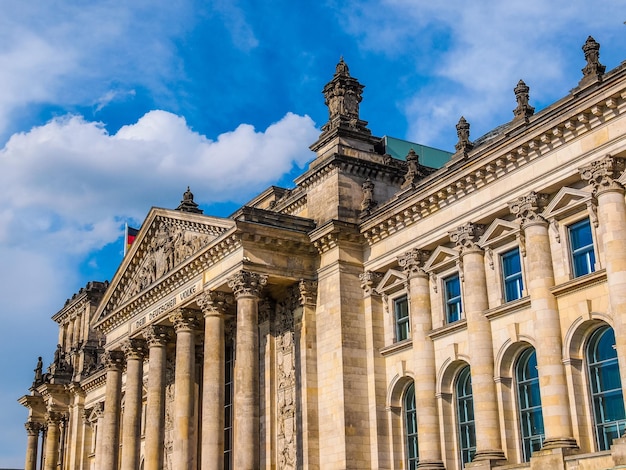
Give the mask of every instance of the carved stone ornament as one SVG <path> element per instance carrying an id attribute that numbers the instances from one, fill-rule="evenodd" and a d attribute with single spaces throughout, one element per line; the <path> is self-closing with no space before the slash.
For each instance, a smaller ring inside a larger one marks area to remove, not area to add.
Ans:
<path id="1" fill-rule="evenodd" d="M 150 325 L 145 329 L 143 333 L 149 347 L 157 346 L 161 347 L 166 345 L 172 338 L 172 328 L 161 325 Z"/>
<path id="2" fill-rule="evenodd" d="M 458 141 L 455 147 L 456 151 L 463 154 L 467 154 L 467 152 L 473 148 L 473 144 L 469 141 L 470 133 L 470 125 L 462 115 L 456 126 Z"/>
<path id="3" fill-rule="evenodd" d="M 192 309 L 186 308 L 179 308 L 170 314 L 169 319 L 173 323 L 176 333 L 183 331 L 191 331 L 199 329 L 200 324 L 198 316 L 198 311 Z"/>
<path id="4" fill-rule="evenodd" d="M 514 214 L 520 222 L 522 228 L 530 224 L 537 223 L 546 223 L 545 219 L 540 214 L 540 213 L 548 203 L 549 195 L 532 191 L 527 195 L 518 197 L 518 199 L 508 204 L 512 214 Z"/>
<path id="5" fill-rule="evenodd" d="M 376 290 L 375 291 L 375 286 L 378 285 L 384 276 L 382 273 L 367 270 L 363 273 L 359 274 L 359 278 L 361 282 L 361 287 L 366 295 L 378 294 Z"/>
<path id="6" fill-rule="evenodd" d="M 317 292 L 318 282 L 311 280 L 307 280 L 301 279 L 298 284 L 298 289 L 300 301 L 301 305 L 315 306 L 317 299 Z"/>
<path id="7" fill-rule="evenodd" d="M 582 179 L 592 186 L 595 194 L 596 195 L 605 191 L 623 191 L 624 187 L 618 180 L 625 168 L 625 159 L 614 157 L 610 155 L 606 155 L 605 157 L 586 166 L 579 169 Z"/>
<path id="8" fill-rule="evenodd" d="M 340 127 L 348 128 L 363 133 L 372 134 L 366 127 L 367 123 L 359 118 L 359 105 L 362 100 L 362 93 L 364 86 L 359 83 L 358 80 L 350 76 L 349 69 L 342 57 L 337 65 L 333 79 L 324 87 L 323 92 L 325 99 L 325 103 L 328 107 L 329 113 L 329 121 L 322 128 L 323 133 Z"/>
<path id="9" fill-rule="evenodd" d="M 180 264 L 209 243 L 212 238 L 206 234 L 200 234 L 175 226 L 171 222 L 161 220 L 158 224 L 154 234 L 143 255 L 136 266 L 134 275 L 129 282 L 129 287 L 122 297 L 122 302 L 147 288 L 153 283 L 175 267 Z"/>
<path id="10" fill-rule="evenodd" d="M 228 286 L 232 289 L 236 299 L 243 297 L 260 297 L 262 289 L 267 283 L 267 275 L 258 274 L 246 271 L 240 271 L 228 280 Z"/>
<path id="11" fill-rule="evenodd" d="M 404 189 L 408 187 L 414 186 L 419 180 L 428 175 L 428 171 L 424 171 L 424 167 L 419 164 L 419 155 L 411 148 L 405 158 L 407 163 L 407 172 L 405 175 L 405 179 L 401 186 L 401 189 Z"/>
<path id="12" fill-rule="evenodd" d="M 373 193 L 375 186 L 373 182 L 369 178 L 362 184 L 363 198 L 361 205 L 361 217 L 369 215 L 373 209 L 377 206 L 377 202 L 373 199 Z"/>
<path id="13" fill-rule="evenodd" d="M 421 250 L 417 248 L 413 248 L 397 258 L 399 264 L 407 278 L 411 277 L 418 274 L 424 274 L 423 267 L 431 253 L 425 250 Z"/>
<path id="14" fill-rule="evenodd" d="M 606 67 L 599 62 L 599 56 L 600 44 L 590 35 L 582 47 L 587 65 L 582 69 L 583 77 L 579 83 L 580 86 L 600 80 L 605 71 Z"/>
<path id="15" fill-rule="evenodd" d="M 32 421 L 27 421 L 24 425 L 29 436 L 38 436 L 39 432 L 42 430 L 43 426 L 41 423 L 39 423 Z"/>
<path id="16" fill-rule="evenodd" d="M 48 410 L 45 415 L 45 419 L 47 424 L 50 425 L 58 425 L 62 422 L 65 417 L 64 413 L 59 411 L 49 410 Z"/>
<path id="17" fill-rule="evenodd" d="M 466 252 L 481 250 L 477 243 L 480 238 L 483 234 L 485 230 L 484 225 L 471 223 L 467 223 L 458 227 L 456 230 L 449 232 L 450 239 L 456 246 L 462 254 Z"/>
<path id="18" fill-rule="evenodd" d="M 127 360 L 139 360 L 143 361 L 146 356 L 148 351 L 146 341 L 142 339 L 137 338 L 129 339 L 122 343 L 121 347 Z"/>
<path id="19" fill-rule="evenodd" d="M 183 195 L 183 199 L 180 204 L 176 209 L 180 211 L 194 213 L 202 214 L 204 212 L 198 208 L 198 204 L 194 200 L 194 196 L 190 189 L 189 185 Z"/>
<path id="20" fill-rule="evenodd" d="M 516 120 L 523 119 L 528 122 L 528 118 L 534 114 L 535 108 L 529 105 L 529 88 L 522 79 L 518 83 L 514 90 L 517 103 L 517 107 L 513 111 Z"/>
<path id="21" fill-rule="evenodd" d="M 124 366 L 125 361 L 124 352 L 117 350 L 106 350 L 103 355 L 103 362 L 107 370 L 121 370 Z"/>
<path id="22" fill-rule="evenodd" d="M 272 320 L 272 303 L 269 299 L 265 298 L 260 300 L 258 307 L 258 324 L 262 323 Z"/>
<path id="23" fill-rule="evenodd" d="M 203 293 L 196 299 L 198 306 L 200 306 L 205 317 L 208 316 L 225 315 L 234 303 L 234 297 L 230 294 L 224 292 L 205 289 Z"/>

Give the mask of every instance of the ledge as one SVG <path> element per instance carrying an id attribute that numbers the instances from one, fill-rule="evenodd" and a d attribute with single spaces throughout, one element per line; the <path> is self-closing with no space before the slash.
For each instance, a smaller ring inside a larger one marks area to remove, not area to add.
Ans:
<path id="1" fill-rule="evenodd" d="M 467 321 L 464 317 L 463 319 L 457 321 L 446 325 L 440 328 L 433 330 L 429 335 L 430 338 L 434 340 L 435 339 L 440 338 L 459 331 L 465 330 L 467 326 Z"/>
<path id="2" fill-rule="evenodd" d="M 519 299 L 512 301 L 507 302 L 497 307 L 485 311 L 485 315 L 489 320 L 493 319 L 513 313 L 518 311 L 530 308 L 531 304 L 530 297 L 526 296 Z"/>
<path id="3" fill-rule="evenodd" d="M 385 347 L 379 350 L 380 354 L 384 357 L 392 355 L 412 348 L 412 339 L 408 339 L 404 340 Z"/>
<path id="4" fill-rule="evenodd" d="M 582 276 L 578 277 L 566 282 L 553 287 L 549 290 L 557 297 L 569 294 L 579 290 L 581 290 L 600 283 L 606 282 L 606 270 L 604 269 Z"/>

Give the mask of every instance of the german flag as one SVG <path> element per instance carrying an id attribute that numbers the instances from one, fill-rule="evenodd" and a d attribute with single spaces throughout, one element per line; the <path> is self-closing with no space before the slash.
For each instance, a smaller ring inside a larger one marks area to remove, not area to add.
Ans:
<path id="1" fill-rule="evenodd" d="M 128 252 L 136 237 L 139 232 L 139 229 L 136 229 L 128 226 L 128 224 L 125 224 L 125 235 L 124 256 Z"/>

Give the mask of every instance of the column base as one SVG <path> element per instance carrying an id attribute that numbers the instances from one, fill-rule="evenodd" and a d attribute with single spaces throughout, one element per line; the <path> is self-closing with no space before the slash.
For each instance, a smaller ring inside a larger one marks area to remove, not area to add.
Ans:
<path id="1" fill-rule="evenodd" d="M 614 439 L 611 448 L 611 453 L 614 463 L 617 466 L 613 468 L 626 468 L 626 437 L 619 437 L 621 438 Z"/>
<path id="2" fill-rule="evenodd" d="M 420 460 L 417 466 L 418 469 L 423 470 L 445 470 L 445 466 L 443 462 L 439 460 L 432 461 Z"/>
<path id="3" fill-rule="evenodd" d="M 576 453 L 579 447 L 556 447 L 546 449 L 544 441 L 544 447 L 542 450 L 534 452 L 530 460 L 531 466 L 531 470 L 543 470 L 547 469 L 556 470 L 565 470 L 565 457 Z"/>
<path id="4" fill-rule="evenodd" d="M 578 446 L 576 440 L 570 437 L 566 437 L 562 438 L 554 438 L 544 441 L 542 446 L 542 450 L 563 449 L 578 449 Z"/>
<path id="5" fill-rule="evenodd" d="M 489 470 L 493 468 L 498 466 L 505 465 L 507 461 L 503 451 L 496 449 L 489 450 L 484 450 L 476 453 L 471 463 L 466 464 L 464 468 L 480 469 Z"/>

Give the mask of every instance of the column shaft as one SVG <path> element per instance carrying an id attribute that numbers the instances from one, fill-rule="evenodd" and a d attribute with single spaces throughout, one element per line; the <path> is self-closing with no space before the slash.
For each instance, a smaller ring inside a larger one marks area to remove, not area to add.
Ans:
<path id="1" fill-rule="evenodd" d="M 33 422 L 28 422 L 25 424 L 28 436 L 27 439 L 27 444 L 25 464 L 25 470 L 36 470 L 37 464 L 37 456 L 39 440 L 39 435 L 41 426 L 37 423 Z"/>
<path id="2" fill-rule="evenodd" d="M 57 470 L 57 466 L 59 457 L 59 445 L 60 435 L 59 428 L 61 417 L 60 413 L 49 413 L 47 421 L 47 427 L 45 447 L 45 457 L 44 470 Z"/>
<path id="3" fill-rule="evenodd" d="M 554 286 L 554 278 L 547 222 L 538 220 L 524 225 L 526 244 L 526 269 L 528 274 L 527 289 L 531 299 L 531 309 L 534 315 L 537 362 L 542 404 L 545 435 L 544 448 L 576 447 L 573 436 L 566 378 L 562 355 L 562 336 L 557 301 L 549 289 Z"/>
<path id="4" fill-rule="evenodd" d="M 119 437 L 121 406 L 121 391 L 122 371 L 124 359 L 122 351 L 107 351 L 105 354 L 105 363 L 107 368 L 106 379 L 105 400 L 104 419 L 102 433 L 102 441 L 101 454 L 95 458 L 100 461 L 100 470 L 116 470 L 119 463 Z"/>
<path id="5" fill-rule="evenodd" d="M 123 423 L 122 429 L 123 431 L 122 439 L 121 470 L 139 470 L 140 435 L 142 400 L 143 370 L 143 362 L 146 350 L 145 342 L 133 339 L 126 342 L 123 346 L 127 365 L 125 395 L 125 405 Z"/>
<path id="6" fill-rule="evenodd" d="M 223 469 L 224 435 L 224 402 L 225 362 L 224 325 L 224 316 L 217 311 L 210 309 L 205 309 L 204 349 L 203 388 L 202 411 L 202 429 L 201 468 Z"/>
<path id="7" fill-rule="evenodd" d="M 149 348 L 149 368 L 146 413 L 145 458 L 145 470 L 163 470 L 164 446 L 165 402 L 166 345 L 170 335 L 169 330 L 159 326 L 152 326 L 145 333 Z"/>
<path id="8" fill-rule="evenodd" d="M 430 301 L 430 289 L 428 275 L 421 270 L 409 277 L 411 328 L 415 365 L 414 385 L 415 389 L 415 400 L 418 412 L 417 425 L 419 448 L 419 469 L 444 469 L 442 460 L 438 409 L 436 395 L 436 374 L 434 344 L 429 335 L 432 329 L 432 317 Z"/>
<path id="9" fill-rule="evenodd" d="M 198 324 L 195 310 L 181 309 L 171 316 L 176 332 L 176 355 L 175 378 L 174 411 L 174 454 L 173 459 L 175 468 L 180 470 L 191 469 L 193 461 L 195 442 L 194 438 L 195 372 L 195 330 Z"/>

